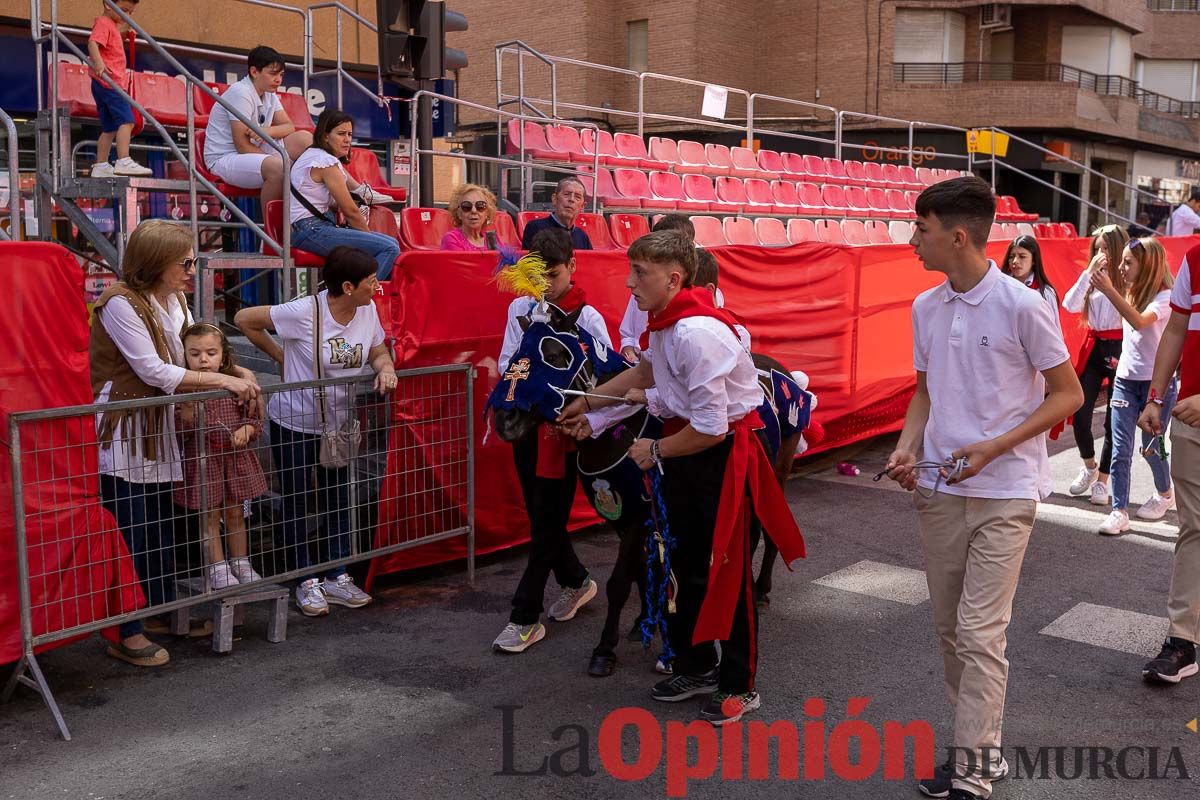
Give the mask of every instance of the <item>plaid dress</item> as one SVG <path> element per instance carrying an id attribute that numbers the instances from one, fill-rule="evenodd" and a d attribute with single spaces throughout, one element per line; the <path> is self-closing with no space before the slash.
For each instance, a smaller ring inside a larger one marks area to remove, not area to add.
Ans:
<path id="1" fill-rule="evenodd" d="M 206 435 L 207 454 L 204 462 L 207 487 L 206 505 L 210 510 L 262 496 L 269 489 L 252 443 L 243 448 L 233 448 L 231 441 L 232 433 L 247 424 L 254 426 L 251 442 L 260 436 L 262 424 L 257 414 L 257 406 L 242 409 L 232 397 L 205 401 L 205 431 L 197 429 L 198 420 L 188 423 L 176 418 L 183 441 L 184 482 L 174 491 L 175 503 L 189 509 L 199 509 L 201 504 L 199 442 L 200 435 Z"/>

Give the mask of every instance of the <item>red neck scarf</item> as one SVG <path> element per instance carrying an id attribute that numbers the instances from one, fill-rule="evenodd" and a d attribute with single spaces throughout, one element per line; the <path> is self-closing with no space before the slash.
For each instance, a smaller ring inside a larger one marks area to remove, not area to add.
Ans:
<path id="1" fill-rule="evenodd" d="M 641 334 L 639 345 L 642 350 L 649 349 L 649 332 L 663 330 L 688 317 L 707 317 L 719 320 L 728 326 L 735 339 L 740 340 L 736 327 L 737 319 L 730 311 L 716 307 L 711 294 L 706 288 L 693 288 L 681 289 L 661 312 L 649 316 L 646 330 Z"/>
<path id="2" fill-rule="evenodd" d="M 563 311 L 569 314 L 577 311 L 583 307 L 587 301 L 585 292 L 579 287 L 572 283 L 569 289 L 557 301 L 553 301 L 553 304 Z"/>

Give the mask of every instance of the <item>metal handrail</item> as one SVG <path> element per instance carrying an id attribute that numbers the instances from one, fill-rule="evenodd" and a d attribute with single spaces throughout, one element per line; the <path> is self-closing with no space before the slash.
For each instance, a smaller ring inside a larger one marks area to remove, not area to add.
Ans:
<path id="1" fill-rule="evenodd" d="M 752 145 L 756 131 L 754 123 L 755 116 L 754 111 L 755 101 L 762 100 L 798 106 L 804 108 L 830 112 L 835 122 L 835 137 L 833 142 L 823 138 L 788 132 L 782 132 L 770 131 L 771 135 L 777 135 L 782 137 L 827 144 L 834 144 L 835 148 L 840 132 L 840 120 L 838 120 L 838 110 L 832 107 L 763 93 L 754 93 L 749 96 L 747 107 L 747 142 Z"/>
<path id="2" fill-rule="evenodd" d="M 379 29 L 376 24 L 336 1 L 312 4 L 305 12 L 308 30 L 312 32 L 314 12 L 327 8 L 335 9 L 336 39 L 336 68 L 331 70 L 313 71 L 311 35 L 307 41 L 305 54 L 306 70 L 313 77 L 332 74 L 337 76 L 337 103 L 339 110 L 343 105 L 343 80 L 349 80 L 351 84 L 382 108 L 387 108 L 387 102 L 384 98 L 383 81 L 381 69 L 381 56 L 377 54 L 376 61 L 377 89 L 374 93 L 356 78 L 348 73 L 344 68 L 342 47 L 343 33 L 342 13 L 345 13 L 372 32 L 377 34 Z"/>
<path id="3" fill-rule="evenodd" d="M 543 54 L 520 40 L 510 40 L 495 45 L 496 59 L 497 107 L 500 108 L 504 105 L 515 100 L 520 105 L 525 106 L 523 57 L 527 54 L 551 67 L 551 118 L 558 118 L 557 99 L 557 64 L 554 58 Z M 502 90 L 502 57 L 505 52 L 515 52 L 518 58 L 518 97 L 504 100 Z M 535 113 L 540 113 L 536 109 L 530 108 Z"/>
<path id="4" fill-rule="evenodd" d="M 303 77 L 303 95 L 307 104 L 309 87 L 309 77 L 312 66 L 311 58 L 312 24 L 311 18 L 304 10 L 268 0 L 236 0 L 242 3 L 300 15 L 302 23 L 303 40 L 302 57 L 305 61 L 301 66 Z"/>
<path id="5" fill-rule="evenodd" d="M 737 130 L 744 130 L 747 136 L 747 141 L 751 141 L 753 128 L 751 119 L 748 119 L 745 128 L 724 123 L 706 123 L 702 120 L 692 120 L 688 118 L 671 115 L 653 114 L 645 111 L 644 104 L 645 82 L 647 78 L 688 85 L 704 87 L 714 86 L 744 97 L 749 108 L 750 93 L 746 90 L 708 82 L 649 72 L 643 72 L 638 74 L 638 107 L 639 111 L 638 132 L 639 137 L 644 134 L 643 120 L 648 118 L 666 121 L 681 122 L 700 122 L 715 127 Z"/>
<path id="6" fill-rule="evenodd" d="M 21 188 L 20 183 L 18 144 L 18 137 L 14 120 L 0 107 L 0 121 L 3 125 L 7 141 L 7 170 L 9 178 L 9 205 L 10 227 L 9 238 L 15 241 L 20 241 L 22 237 L 20 223 Z"/>
<path id="7" fill-rule="evenodd" d="M 946 124 L 914 121 L 868 113 L 842 110 L 837 112 L 839 137 L 836 155 L 840 158 L 842 147 L 848 144 L 857 147 L 883 153 L 889 152 L 907 156 L 909 166 L 913 166 L 913 158 L 916 128 L 939 129 L 966 134 L 968 129 Z M 908 148 L 894 148 L 850 142 L 845 142 L 846 124 L 845 120 L 849 117 L 895 124 L 908 129 Z M 968 170 L 973 167 L 973 155 L 969 152 L 964 155 L 953 153 L 938 153 L 939 157 L 966 159 Z"/>

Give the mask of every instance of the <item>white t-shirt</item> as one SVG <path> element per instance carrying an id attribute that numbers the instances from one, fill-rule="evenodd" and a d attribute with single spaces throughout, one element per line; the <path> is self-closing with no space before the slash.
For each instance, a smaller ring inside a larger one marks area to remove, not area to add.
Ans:
<path id="1" fill-rule="evenodd" d="M 352 377 L 370 370 L 368 355 L 371 349 L 383 343 L 384 335 L 374 302 L 358 308 L 347 325 L 339 324 L 329 313 L 328 291 L 322 291 L 318 296 L 321 308 L 322 364 L 323 378 Z M 270 309 L 272 324 L 281 340 L 284 354 L 283 378 L 286 383 L 315 379 L 312 351 L 314 300 L 306 296 Z M 268 400 L 268 415 L 272 421 L 290 430 L 312 434 L 322 433 L 314 389 L 306 389 L 272 394 Z M 335 430 L 347 419 L 354 402 L 354 387 L 350 385 L 334 385 L 326 388 L 326 430 Z"/>
<path id="2" fill-rule="evenodd" d="M 980 283 L 964 294 L 955 293 L 948 281 L 917 296 L 912 309 L 914 368 L 926 374 L 931 407 L 924 435 L 922 458 L 941 462 L 959 448 L 1002 435 L 1023 422 L 1044 401 L 1045 381 L 1040 373 L 1070 360 L 1052 311 L 1043 298 L 1015 280 L 1008 280 L 991 261 L 989 270 Z M 1041 434 L 1016 446 L 987 465 L 979 475 L 952 486 L 941 485 L 938 491 L 961 496 L 1004 499 L 1043 499 L 1051 493 L 1046 437 Z M 931 470 L 921 471 L 919 481 L 928 491 L 937 479 Z"/>
<path id="3" fill-rule="evenodd" d="M 1164 289 L 1154 296 L 1144 313 L 1154 313 L 1158 316 L 1155 321 L 1139 330 L 1135 330 L 1128 320 L 1123 320 L 1123 338 L 1121 354 L 1116 371 L 1116 376 L 1125 380 L 1148 381 L 1152 379 L 1155 358 L 1158 346 L 1171 314 L 1171 290 Z"/>
<path id="4" fill-rule="evenodd" d="M 1191 235 L 1196 229 L 1200 228 L 1200 217 L 1186 203 L 1182 203 L 1174 210 L 1170 216 L 1166 232 L 1166 236 L 1180 236 Z"/>
<path id="5" fill-rule="evenodd" d="M 276 93 L 268 92 L 260 97 L 248 75 L 230 86 L 221 96 L 242 114 L 264 128 L 271 125 L 276 113 L 282 110 L 282 105 Z M 232 123 L 236 121 L 222 105 L 214 104 L 209 116 L 206 132 L 204 155 L 205 161 L 210 165 L 223 156 L 237 152 L 232 135 Z M 264 144 L 264 149 L 271 146 Z"/>
<path id="6" fill-rule="evenodd" d="M 311 170 L 338 166 L 345 178 L 346 174 L 340 161 L 325 150 L 315 147 L 310 147 L 294 162 L 291 172 L 292 186 L 319 211 L 324 211 L 335 206 L 336 202 L 324 183 L 313 181 Z M 290 211 L 290 221 L 295 222 L 302 219 L 313 216 L 301 203 L 293 198 Z"/>

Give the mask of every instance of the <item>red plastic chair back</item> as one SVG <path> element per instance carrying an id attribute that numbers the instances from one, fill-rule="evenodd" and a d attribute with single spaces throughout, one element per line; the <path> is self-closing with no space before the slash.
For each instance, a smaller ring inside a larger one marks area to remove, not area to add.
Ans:
<path id="1" fill-rule="evenodd" d="M 448 210 L 436 208 L 410 207 L 400 211 L 400 227 L 401 241 L 408 249 L 431 250 L 440 250 L 443 236 L 454 226 Z"/>
<path id="2" fill-rule="evenodd" d="M 623 249 L 628 247 L 633 241 L 650 232 L 649 225 L 645 217 L 636 214 L 618 213 L 610 215 L 609 222 L 611 237 L 616 246 Z"/>

